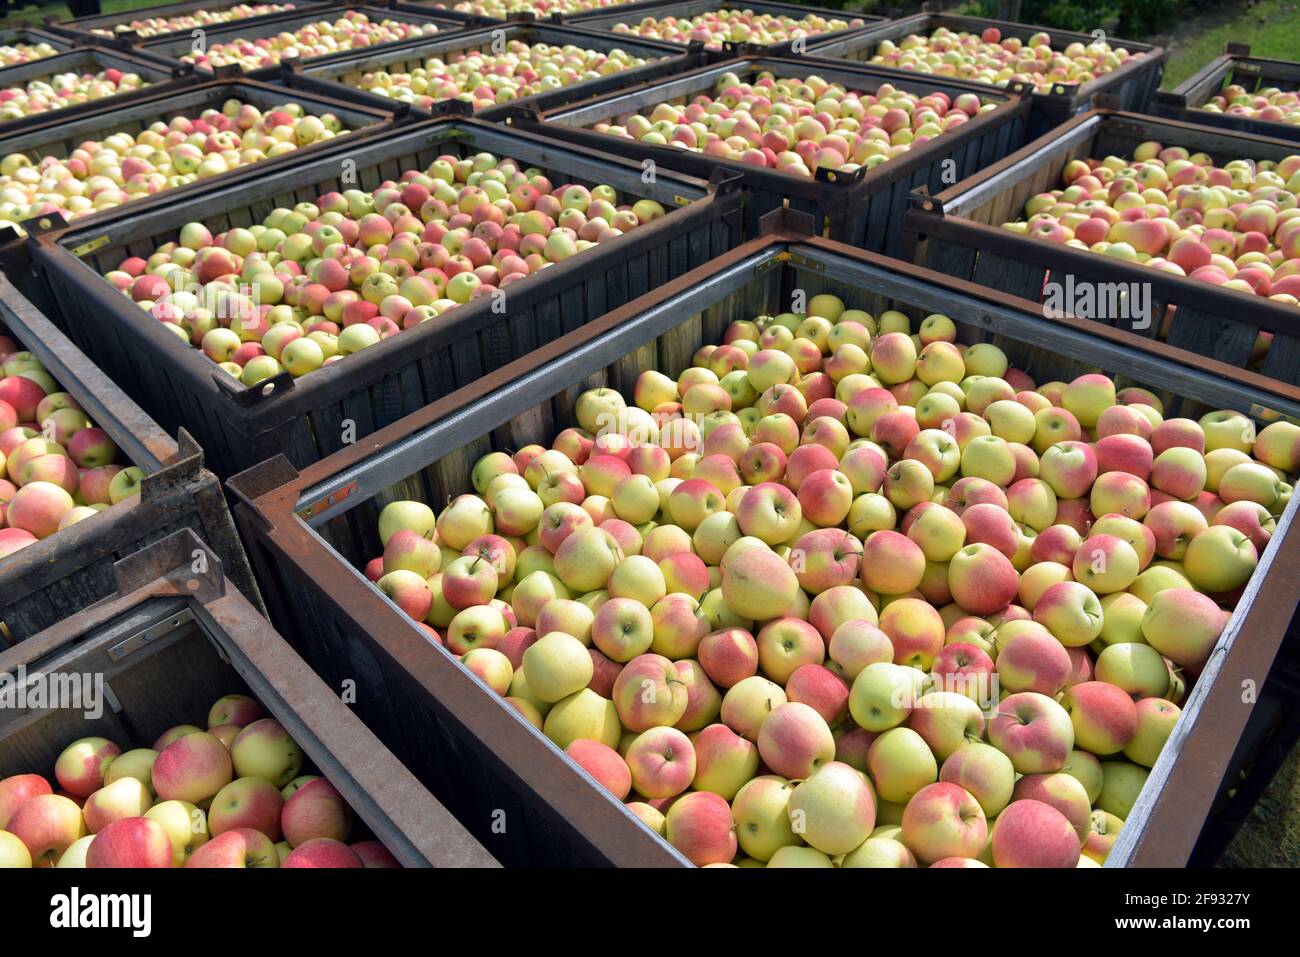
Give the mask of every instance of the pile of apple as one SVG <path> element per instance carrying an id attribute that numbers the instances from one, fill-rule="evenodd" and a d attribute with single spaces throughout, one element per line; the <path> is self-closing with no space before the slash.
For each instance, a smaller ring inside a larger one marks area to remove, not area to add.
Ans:
<path id="1" fill-rule="evenodd" d="M 129 257 L 104 278 L 179 336 L 250 387 L 285 370 L 296 378 L 512 283 L 666 214 L 660 203 L 644 199 L 621 204 L 613 186 L 555 185 L 539 170 L 483 152 L 467 158 L 443 154 L 424 172 L 412 170 L 370 192 L 355 189 L 321 195 L 316 202 L 274 210 L 261 224 L 214 235 L 201 223 L 186 224 L 176 242 L 163 245 L 149 258 Z"/>
<path id="2" fill-rule="evenodd" d="M 577 397 L 574 420 L 552 443 L 485 455 L 471 470 L 474 493 L 457 496 L 437 515 L 421 501 L 390 502 L 378 516 L 383 552 L 364 573 L 400 609 L 693 863 L 756 866 L 1091 866 L 1104 860 L 1178 717 L 1186 688 L 1207 661 L 1292 492 L 1285 480 L 1300 468 L 1300 426 L 1278 422 L 1259 432 L 1236 411 L 1166 419 L 1156 395 L 1095 373 L 1037 385 L 992 343 L 960 348 L 951 319 L 930 314 L 912 334 L 909 317 L 893 311 L 875 317 L 823 294 L 810 299 L 807 312 L 736 321 L 677 378 L 646 370 L 629 396 L 599 387 Z"/>
<path id="3" fill-rule="evenodd" d="M 401 866 L 388 850 L 375 839 L 346 844 L 352 828 L 352 811 L 327 778 L 302 772 L 303 752 L 278 721 L 267 716 L 258 700 L 236 693 L 219 699 L 208 712 L 207 729 L 183 724 L 165 731 L 151 746 L 127 750 L 100 736 L 73 741 L 59 756 L 53 769 L 58 791 L 40 774 L 20 774 L 0 780 L 0 868 L 58 867 L 63 868 L 389 868 Z"/>
<path id="4" fill-rule="evenodd" d="M 298 103 L 283 104 L 266 111 L 232 98 L 224 103 L 221 110 L 208 109 L 196 118 L 178 114 L 165 122 L 160 119 L 136 135 L 119 131 L 100 141 L 84 141 L 66 157 L 44 155 L 35 164 L 26 153 L 12 153 L 0 160 L 0 224 L 18 228 L 19 221 L 60 211 L 70 220 L 283 154 L 346 132 L 335 114 L 307 115 Z"/>
<path id="5" fill-rule="evenodd" d="M 1053 48 L 1050 34 L 1038 32 L 1025 42 L 1016 37 L 1003 38 L 998 28 L 990 27 L 977 34 L 938 28 L 928 36 L 911 34 L 897 43 L 890 40 L 882 40 L 870 62 L 894 68 L 1003 86 L 1012 81 L 1028 82 L 1041 92 L 1057 84 L 1081 85 L 1108 73 L 1143 55 L 1099 40 L 1088 43 L 1072 42 L 1059 52 Z"/>
<path id="6" fill-rule="evenodd" d="M 884 82 L 874 93 L 850 90 L 815 75 L 799 78 L 778 78 L 764 70 L 749 84 L 730 72 L 719 79 L 713 96 L 701 94 L 686 105 L 662 102 L 642 112 L 593 125 L 596 131 L 655 145 L 665 145 L 808 177 L 819 167 L 850 172 L 863 167 L 870 169 L 958 127 L 983 110 L 997 108 L 995 103 L 984 104 L 975 93 L 960 94 L 954 99 L 941 92 L 921 97 Z"/>
<path id="7" fill-rule="evenodd" d="M 116 463 L 120 458 L 119 449 L 105 431 L 94 426 L 72 395 L 63 391 L 39 360 L 8 337 L 0 334 L 0 559 L 140 492 L 141 469 Z"/>
<path id="8" fill-rule="evenodd" d="M 1062 171 L 1063 188 L 1036 195 L 1025 204 L 1026 220 L 1004 224 L 1005 229 L 1271 299 L 1295 306 L 1300 300 L 1300 154 L 1273 161 L 1232 160 L 1219 167 L 1207 153 L 1190 153 L 1186 148 L 1145 141 L 1135 149 L 1132 159 L 1116 156 L 1070 161 Z"/>
<path id="9" fill-rule="evenodd" d="M 615 48 L 607 53 L 571 44 L 557 45 L 510 40 L 502 54 L 483 51 L 455 52 L 444 58 L 429 58 L 423 65 L 408 72 L 376 71 L 343 80 L 351 85 L 392 99 L 426 108 L 437 102 L 452 99 L 462 99 L 481 109 L 540 93 L 611 75 L 645 64 L 648 60 Z"/>
<path id="10" fill-rule="evenodd" d="M 572 13 L 603 9 L 625 5 L 632 0 L 461 0 L 450 2 L 440 0 L 432 5 L 468 14 L 503 19 L 520 12 L 534 12 L 537 20 L 545 19 L 557 13 Z"/>
<path id="11" fill-rule="evenodd" d="M 148 85 L 137 73 L 125 73 L 114 67 L 97 73 L 65 73 L 35 79 L 25 84 L 0 88 L 0 123 L 85 103 L 143 88 Z"/>
<path id="12" fill-rule="evenodd" d="M 861 27 L 865 22 L 858 17 L 848 20 L 811 14 L 798 19 L 785 15 L 757 14 L 750 10 L 725 8 L 689 17 L 666 16 L 661 18 L 646 16 L 636 23 L 619 23 L 613 26 L 613 31 L 684 44 L 699 40 L 709 49 L 720 49 L 725 42 L 770 45 Z"/>
<path id="13" fill-rule="evenodd" d="M 247 71 L 273 66 L 287 59 L 316 57 L 436 34 L 439 28 L 433 23 L 411 24 L 387 18 L 373 23 L 363 11 L 350 11 L 335 21 L 319 21 L 271 36 L 254 39 L 236 38 L 228 41 L 213 43 L 204 50 L 191 52 L 182 56 L 181 60 L 195 64 L 199 69 L 209 69 L 234 64 Z"/>
<path id="14" fill-rule="evenodd" d="M 35 44 L 23 43 L 6 44 L 0 45 L 0 67 L 9 67 L 24 64 L 56 55 L 61 52 L 48 43 L 43 42 Z"/>
<path id="15" fill-rule="evenodd" d="M 223 10 L 198 10 L 193 13 L 166 17 L 146 17 L 114 25 L 112 29 L 96 28 L 90 32 L 103 36 L 112 36 L 116 33 L 133 32 L 142 38 L 222 24 L 247 18 L 289 11 L 296 8 L 292 3 L 267 3 L 251 4 L 241 3 Z"/>
<path id="16" fill-rule="evenodd" d="M 1219 93 L 1209 99 L 1201 108 L 1207 111 L 1246 118 L 1300 126 L 1300 92 L 1293 90 L 1283 90 L 1277 87 L 1265 87 L 1250 91 L 1240 84 L 1229 84 Z"/>

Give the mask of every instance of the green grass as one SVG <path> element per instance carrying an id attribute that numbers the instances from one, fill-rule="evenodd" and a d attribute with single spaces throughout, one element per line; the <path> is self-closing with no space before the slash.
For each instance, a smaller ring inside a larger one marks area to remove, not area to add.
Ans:
<path id="1" fill-rule="evenodd" d="M 1253 55 L 1300 61 L 1300 3 L 1295 0 L 1262 0 L 1252 6 L 1234 6 L 1218 16 L 1211 15 L 1190 20 L 1177 31 L 1170 45 L 1173 51 L 1166 69 L 1164 85 L 1168 88 L 1175 86 L 1222 53 L 1226 42 L 1249 44 Z"/>
<path id="2" fill-rule="evenodd" d="M 72 19 L 72 14 L 66 4 L 29 6 L 0 18 L 0 28 L 12 26 L 21 23 L 41 23 L 49 16 L 55 16 L 61 20 Z M 159 0 L 101 0 L 101 9 L 104 14 L 160 6 Z"/>

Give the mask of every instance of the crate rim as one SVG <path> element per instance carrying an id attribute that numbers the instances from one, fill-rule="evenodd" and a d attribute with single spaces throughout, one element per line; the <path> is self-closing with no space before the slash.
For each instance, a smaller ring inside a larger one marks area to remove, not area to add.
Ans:
<path id="1" fill-rule="evenodd" d="M 1095 107 L 933 197 L 914 191 L 913 203 L 904 220 L 903 229 L 920 237 L 933 236 L 951 238 L 961 233 L 978 237 L 980 249 L 1014 257 L 1028 248 L 1034 249 L 1034 258 L 1054 268 L 1084 274 L 1105 271 L 1112 281 L 1147 284 L 1157 291 L 1168 290 L 1186 301 L 1190 297 L 1264 330 L 1300 336 L 1300 309 L 1234 290 L 1225 290 L 1205 282 L 1150 269 L 1140 264 L 1101 257 L 1089 251 L 1031 239 L 991 225 L 971 220 L 952 208 L 970 193 L 1015 168 L 1060 145 L 1067 137 L 1107 123 L 1138 123 L 1148 126 L 1165 126 L 1188 135 L 1214 136 L 1294 152 L 1299 151 L 1296 142 L 1195 124 L 1175 119 Z"/>
<path id="2" fill-rule="evenodd" d="M 274 717 L 282 722 L 322 772 L 337 771 L 360 765 L 386 786 L 372 792 L 353 786 L 350 773 L 340 789 L 353 809 L 377 832 L 401 841 L 390 849 L 406 866 L 498 867 L 497 862 L 377 739 L 223 575 L 221 561 L 191 529 L 181 529 L 147 549 L 122 558 L 113 567 L 117 593 L 0 653 L 0 673 L 37 663 L 47 656 L 72 650 L 87 637 L 108 627 L 114 618 L 149 604 L 188 608 L 202 634 L 218 648 Z M 316 703 L 302 715 L 289 696 Z M 205 571 L 195 572 L 195 554 L 205 555 Z M 337 757 L 346 755 L 347 767 Z"/>
<path id="3" fill-rule="evenodd" d="M 457 314 L 447 322 L 426 322 L 294 381 L 285 373 L 255 387 L 243 386 L 192 347 L 149 322 L 140 323 L 140 313 L 70 248 L 89 233 L 115 225 L 136 213 L 128 203 L 112 217 L 88 224 L 76 223 L 29 236 L 29 247 L 45 269 L 59 262 L 66 275 L 74 273 L 92 284 L 87 292 L 136 334 L 144 334 L 200 381 L 211 381 L 214 391 L 227 398 L 225 413 L 239 417 L 245 425 L 263 425 L 265 433 L 314 407 L 329 392 L 353 380 L 378 381 L 391 358 L 407 345 L 443 335 L 447 330 L 480 324 L 495 314 L 487 297 L 472 301 L 447 312 Z M 545 277 L 579 275 L 618 255 L 620 242 L 636 241 L 639 230 L 658 231 L 685 218 L 702 216 L 706 207 L 718 202 L 739 206 L 742 198 L 734 183 L 712 184 L 687 175 L 665 171 L 658 183 L 675 183 L 685 194 L 697 194 L 684 205 L 672 207 L 662 219 L 645 224 L 628 235 L 587 253 L 544 269 L 535 282 L 522 281 L 514 294 L 528 302 L 548 289 Z M 520 139 L 534 147 L 554 152 L 556 148 L 577 149 L 525 131 L 512 129 L 468 116 L 417 121 L 401 129 L 395 137 L 366 139 L 370 149 L 386 149 L 418 137 L 421 146 L 430 146 L 445 129 L 451 143 L 458 128 L 476 129 L 487 135 Z M 622 167 L 628 175 L 640 177 L 642 167 L 624 158 L 596 153 L 597 160 Z M 338 156 L 327 147 L 312 158 L 322 162 Z M 197 200 L 204 194 L 196 189 L 183 198 Z M 288 175 L 293 171 L 281 168 L 272 173 Z M 243 183 L 226 181 L 227 189 Z M 340 153 L 353 148 L 345 143 Z"/>
<path id="4" fill-rule="evenodd" d="M 701 277 L 769 258 L 778 247 L 803 246 L 896 269 L 900 262 L 793 230 L 776 229 L 608 314 L 578 333 L 572 333 L 371 436 L 365 447 L 348 447 L 299 472 L 282 459 L 273 459 L 226 482 L 238 500 L 237 510 L 259 525 L 259 533 L 280 538 L 276 546 L 285 559 L 304 568 L 311 547 L 324 546 L 341 568 L 313 566 L 317 575 L 366 583 L 364 577 L 311 528 L 299 512 L 305 498 L 350 479 L 355 467 L 399 443 L 413 446 L 426 429 L 467 414 L 475 399 L 497 394 L 520 381 L 522 372 L 539 374 L 580 346 L 614 332 L 634 317 L 663 309 L 680 294 L 697 285 Z M 1185 865 L 1218 791 L 1188 787 L 1197 778 L 1193 768 L 1211 768 L 1229 760 L 1243 731 L 1247 714 L 1212 724 L 1193 740 L 1202 758 L 1179 761 L 1168 748 L 1162 754 L 1139 798 L 1142 815 L 1161 808 L 1154 830 L 1149 817 L 1143 820 L 1142 834 L 1117 843 L 1120 857 L 1107 866 L 1158 866 Z M 1240 672 L 1257 674 L 1261 685 L 1295 611 L 1297 596 L 1279 576 L 1265 574 L 1275 565 L 1300 566 L 1300 532 L 1293 531 L 1300 499 L 1290 502 L 1247 587 L 1247 595 L 1268 591 L 1278 601 L 1251 603 L 1243 612 L 1240 598 L 1211 659 L 1222 674 L 1231 663 Z M 1035 304 L 904 263 L 910 275 L 988 301 L 1041 315 Z M 1187 715 L 1200 715 L 1192 705 L 1225 688 L 1198 682 L 1182 709 Z M 1132 347 L 1159 354 L 1146 340 L 1112 329 L 1120 338 L 1133 337 Z M 399 613 L 373 588 L 366 589 L 390 617 Z M 1180 748 L 1190 731 L 1180 715 Z M 1188 815 L 1200 814 L 1196 829 L 1187 827 Z M 339 594 L 335 588 L 323 588 L 333 602 Z M 1249 628 L 1252 640 L 1237 640 Z M 1233 378 L 1241 378 L 1240 371 L 1227 367 Z"/>

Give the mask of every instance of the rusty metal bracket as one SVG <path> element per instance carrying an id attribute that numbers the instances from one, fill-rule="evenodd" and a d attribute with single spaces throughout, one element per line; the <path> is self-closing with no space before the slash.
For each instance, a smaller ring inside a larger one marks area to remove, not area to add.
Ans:
<path id="1" fill-rule="evenodd" d="M 24 220 L 20 225 L 29 237 L 35 238 L 64 229 L 69 225 L 61 212 L 57 212 Z"/>
<path id="2" fill-rule="evenodd" d="M 241 408 L 251 408 L 283 393 L 292 391 L 295 386 L 293 378 L 288 372 L 282 372 L 263 381 L 254 386 L 245 386 L 228 373 L 218 369 L 212 373 L 212 377 L 222 395 Z"/>
<path id="3" fill-rule="evenodd" d="M 161 578 L 166 578 L 177 586 L 177 593 L 192 596 L 201 601 L 210 601 L 225 595 L 226 581 L 221 561 L 191 529 L 184 528 L 125 557 L 114 564 L 113 571 L 119 595 L 136 591 Z"/>
<path id="4" fill-rule="evenodd" d="M 742 174 L 720 166 L 714 168 L 710 175 L 708 182 L 708 191 L 713 195 L 723 196 L 736 192 L 742 188 L 744 178 Z"/>
<path id="5" fill-rule="evenodd" d="M 203 466 L 203 453 L 196 440 L 182 427 L 178 430 L 177 445 L 177 452 L 165 462 L 159 471 L 145 476 L 141 481 L 141 501 L 146 503 L 160 500 L 176 489 L 197 478 Z"/>
<path id="6" fill-rule="evenodd" d="M 1095 93 L 1091 99 L 1091 107 L 1094 109 L 1117 111 L 1121 110 L 1122 106 L 1120 99 L 1113 94 L 1103 93 Z"/>
<path id="7" fill-rule="evenodd" d="M 474 111 L 472 104 L 458 99 L 450 99 L 434 104 L 427 108 L 426 112 L 434 118 L 455 117 L 471 117 Z"/>
<path id="8" fill-rule="evenodd" d="M 508 125 L 513 125 L 515 121 L 521 121 L 529 123 L 542 123 L 544 119 L 542 113 L 535 103 L 512 105 L 501 112 L 501 119 Z"/>
<path id="9" fill-rule="evenodd" d="M 1224 55 L 1229 56 L 1247 57 L 1251 55 L 1251 48 L 1249 44 L 1239 43 L 1230 41 L 1225 44 L 1224 51 Z"/>
<path id="10" fill-rule="evenodd" d="M 244 77 L 245 73 L 242 67 L 237 64 L 225 64 L 213 68 L 213 78 L 218 80 L 235 79 L 240 79 Z"/>
<path id="11" fill-rule="evenodd" d="M 758 227 L 760 236 L 765 236 L 780 232 L 793 233 L 811 238 L 817 234 L 816 222 L 810 214 L 784 207 L 772 210 L 760 217 Z"/>
<path id="12" fill-rule="evenodd" d="M 908 198 L 909 208 L 915 210 L 940 217 L 944 216 L 943 204 L 939 202 L 929 194 L 928 186 L 923 184 L 910 192 Z"/>
<path id="13" fill-rule="evenodd" d="M 297 480 L 300 473 L 283 454 L 279 454 L 227 479 L 226 487 L 250 517 L 255 517 L 261 527 L 268 532 L 274 531 L 274 525 L 256 505 L 256 500 L 275 489 Z"/>
<path id="14" fill-rule="evenodd" d="M 351 495 L 360 490 L 357 481 L 352 481 L 346 485 L 307 505 L 297 510 L 296 514 L 304 521 L 308 521 L 317 515 L 348 499 Z"/>

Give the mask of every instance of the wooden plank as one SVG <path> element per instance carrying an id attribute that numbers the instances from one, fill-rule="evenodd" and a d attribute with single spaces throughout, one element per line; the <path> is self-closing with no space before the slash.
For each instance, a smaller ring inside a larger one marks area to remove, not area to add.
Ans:
<path id="1" fill-rule="evenodd" d="M 1244 324 L 1227 320 L 1220 316 L 1200 311 L 1184 303 L 1178 306 L 1167 340 L 1170 345 L 1182 348 L 1194 353 L 1215 358 L 1236 366 L 1244 366 L 1250 358 L 1256 336 L 1256 330 Z"/>

